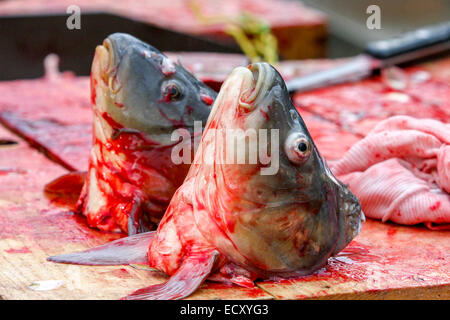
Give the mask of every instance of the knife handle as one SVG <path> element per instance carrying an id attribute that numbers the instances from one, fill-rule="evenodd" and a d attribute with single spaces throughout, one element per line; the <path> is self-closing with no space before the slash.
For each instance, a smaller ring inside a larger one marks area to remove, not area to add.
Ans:
<path id="1" fill-rule="evenodd" d="M 367 45 L 365 51 L 367 54 L 380 59 L 385 59 L 402 54 L 426 47 L 429 47 L 441 43 L 446 42 L 450 40 L 450 23 L 446 22 L 441 24 L 427 27 L 424 27 L 411 32 L 406 33 L 396 38 L 372 42 Z"/>

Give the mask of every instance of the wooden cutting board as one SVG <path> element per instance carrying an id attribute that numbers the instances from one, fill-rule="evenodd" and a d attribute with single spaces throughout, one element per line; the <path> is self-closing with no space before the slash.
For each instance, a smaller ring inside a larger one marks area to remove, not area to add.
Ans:
<path id="1" fill-rule="evenodd" d="M 14 140 L 19 144 L 0 147 L 0 298 L 5 299 L 117 299 L 139 288 L 164 281 L 166 277 L 160 272 L 141 269 L 137 266 L 91 267 L 54 264 L 46 261 L 47 256 L 81 250 L 117 239 L 119 235 L 100 232 L 87 227 L 84 218 L 52 206 L 43 196 L 42 189 L 45 183 L 64 173 L 65 169 L 51 161 L 16 136 L 0 127 L 0 139 Z M 450 232 L 430 231 L 422 227 L 406 227 L 369 220 L 363 226 L 362 232 L 344 251 L 330 260 L 327 266 L 312 275 L 293 280 L 258 282 L 256 288 L 248 289 L 206 282 L 190 299 L 296 299 L 318 298 L 347 299 L 450 299 Z"/>
<path id="2" fill-rule="evenodd" d="M 142 270 L 140 266 L 96 267 L 61 265 L 46 262 L 46 256 L 81 250 L 117 239 L 120 235 L 103 233 L 87 227 L 84 218 L 55 207 L 47 202 L 42 193 L 44 184 L 66 172 L 67 167 L 85 170 L 89 146 L 86 135 L 79 133 L 90 129 L 91 121 L 88 80 L 64 75 L 57 82 L 48 83 L 38 79 L 0 84 L 0 112 L 8 111 L 17 116 L 16 120 L 25 119 L 22 135 L 29 133 L 29 139 L 42 139 L 37 144 L 42 151 L 42 144 L 55 152 L 48 154 L 51 160 L 16 136 L 0 126 L 0 139 L 13 140 L 19 143 L 0 146 L 0 298 L 5 299 L 117 299 L 139 288 L 164 281 L 167 277 L 156 271 Z M 336 257 L 330 259 L 328 265 L 312 275 L 293 280 L 257 282 L 257 287 L 250 289 L 225 286 L 209 282 L 189 298 L 194 299 L 365 299 L 450 299 L 450 231 L 431 231 L 421 226 L 409 227 L 369 220 L 364 223 L 361 233 Z M 317 127 L 317 132 L 323 131 L 326 126 L 322 122 Z M 314 128 L 309 121 L 308 127 Z"/>

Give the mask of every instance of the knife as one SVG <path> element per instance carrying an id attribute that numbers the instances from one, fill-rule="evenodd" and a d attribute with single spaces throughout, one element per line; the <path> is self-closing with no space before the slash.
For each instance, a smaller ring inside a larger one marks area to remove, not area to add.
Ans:
<path id="1" fill-rule="evenodd" d="M 369 76 L 382 69 L 408 62 L 410 62 L 450 50 L 450 22 L 446 22 L 438 25 L 424 27 L 411 32 L 406 33 L 396 38 L 372 42 L 366 45 L 365 52 L 352 58 L 341 65 L 312 74 L 292 79 L 286 81 L 286 85 L 290 93 L 308 91 L 314 89 L 341 83 L 355 81 Z"/>

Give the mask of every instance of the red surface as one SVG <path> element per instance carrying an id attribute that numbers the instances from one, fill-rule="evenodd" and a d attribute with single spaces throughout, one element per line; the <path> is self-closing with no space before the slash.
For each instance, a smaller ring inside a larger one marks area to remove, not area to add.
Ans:
<path id="1" fill-rule="evenodd" d="M 387 75 L 371 78 L 355 83 L 349 83 L 298 94 L 294 96 L 294 101 L 300 110 L 306 110 L 319 115 L 337 124 L 343 129 L 357 134 L 364 135 L 380 121 L 394 115 L 409 115 L 418 118 L 433 118 L 445 122 L 450 122 L 450 83 L 419 67 L 406 69 L 399 77 L 401 84 L 406 87 L 397 89 Z"/>
<path id="2" fill-rule="evenodd" d="M 302 288 L 304 283 L 319 280 L 329 281 L 333 286 L 324 287 L 322 291 L 313 294 L 318 297 L 333 293 L 333 288 L 339 285 L 349 283 L 353 291 L 362 291 L 368 288 L 373 291 L 395 288 L 448 284 L 450 280 L 450 244 L 448 231 L 431 231 L 421 227 L 404 227 L 389 223 L 385 224 L 369 219 L 363 226 L 361 234 L 345 249 L 336 257 L 330 260 L 327 266 L 310 276 L 292 280 L 268 281 L 263 284 L 273 292 L 284 285 L 291 287 L 290 293 L 279 293 L 278 298 L 303 298 L 311 295 L 292 295 L 296 286 Z M 63 174 L 67 171 L 51 162 L 0 127 L 0 140 L 15 140 L 20 142 L 18 146 L 0 147 L 0 199 L 8 199 L 2 205 L 0 237 L 4 239 L 15 239 L 19 236 L 35 240 L 46 238 L 52 240 L 52 252 L 64 252 L 67 244 L 73 242 L 83 242 L 90 247 L 116 239 L 120 235 L 103 233 L 88 227 L 83 217 L 49 206 L 48 202 L 40 195 L 45 183 Z M 51 117 L 69 126 L 90 123 L 89 90 L 86 85 L 82 91 L 84 81 L 87 86 L 88 79 L 67 77 L 67 81 L 50 85 L 41 79 L 0 83 L 0 110 L 8 110 L 29 120 L 37 120 Z M 320 117 L 310 114 L 321 109 L 311 108 L 310 112 L 300 111 L 314 137 L 330 129 L 340 132 L 345 122 L 338 121 L 334 126 L 322 119 L 336 115 L 330 105 Z M 378 79 L 345 86 L 365 86 L 369 96 L 382 95 L 384 91 L 375 89 L 381 85 Z M 436 77 L 439 86 L 430 91 L 443 93 L 443 103 L 437 105 L 437 110 L 448 111 L 448 100 L 445 95 L 448 89 L 442 90 L 449 84 Z M 332 102 L 325 90 L 307 94 L 310 98 L 316 95 L 328 103 Z M 12 247 L 4 254 L 25 254 L 30 248 Z M 72 161 L 79 167 L 84 157 L 76 152 L 73 153 Z M 339 92 L 341 86 L 329 89 L 338 96 L 348 91 Z M 207 287 L 221 288 L 225 285 L 208 284 Z M 371 103 L 360 101 L 362 110 Z M 40 216 L 31 215 L 31 210 L 39 210 Z M 324 143 L 321 151 L 326 154 L 328 145 Z M 413 112 L 417 106 L 408 108 L 406 112 Z M 422 96 L 432 98 L 433 94 L 426 93 Z M 330 150 L 330 155 L 341 150 Z M 372 89 L 367 83 L 375 84 Z M 301 100 L 303 94 L 296 97 Z M 316 142 L 320 146 L 320 137 Z M 374 117 L 376 123 L 380 118 Z M 71 113 L 67 110 L 78 110 Z M 347 105 L 339 105 L 342 109 Z M 59 135 L 53 135 L 57 140 Z M 356 103 L 352 107 L 356 109 Z"/>
<path id="3" fill-rule="evenodd" d="M 390 223 L 384 224 L 370 219 L 363 224 L 362 232 L 337 257 L 330 259 L 329 264 L 312 275 L 296 279 L 263 282 L 265 289 L 280 298 L 298 299 L 312 296 L 311 294 L 297 293 L 305 288 L 306 283 L 318 280 L 326 281 L 322 290 L 312 295 L 318 297 L 333 293 L 333 287 L 348 284 L 347 292 L 351 293 L 368 289 L 376 291 L 386 289 L 446 284 L 450 283 L 450 249 L 449 232 L 428 230 L 422 227 L 404 227 Z M 84 243 L 88 248 L 117 239 L 121 235 L 101 232 L 88 227 L 84 218 L 50 206 L 40 193 L 46 181 L 52 180 L 66 171 L 62 167 L 53 163 L 2 128 L 0 128 L 0 137 L 18 141 L 20 145 L 0 148 L 0 168 L 9 168 L 13 169 L 10 173 L 0 176 L 0 199 L 9 199 L 1 205 L 0 224 L 0 239 L 28 238 L 51 253 L 66 252 L 71 243 Z M 12 255 L 27 255 L 33 247 L 11 246 L 3 254 Z M 201 288 L 218 290 L 225 289 L 230 286 L 217 283 L 207 282 Z M 121 278 L 129 277 L 125 271 L 113 270 L 114 274 Z M 254 292 L 254 298 L 261 296 L 261 291 L 255 287 L 249 293 Z M 290 290 L 279 291 L 284 286 Z"/>
<path id="4" fill-rule="evenodd" d="M 71 172 L 56 179 L 52 181 L 45 186 L 44 193 L 47 198 L 54 204 L 61 207 L 65 207 L 71 210 L 75 210 L 79 198 L 86 178 L 86 172 Z"/>
<path id="5" fill-rule="evenodd" d="M 89 153 L 91 142 L 91 129 L 92 125 L 90 123 L 70 124 L 64 124 L 55 119 L 49 118 L 43 118 L 35 120 L 26 120 L 20 117 L 19 112 L 4 111 L 0 113 L 0 122 L 6 127 L 20 136 L 26 139 L 30 144 L 44 152 L 50 158 L 71 171 L 82 170 L 86 168 L 87 164 L 85 155 Z M 65 116 L 69 119 L 70 112 Z"/>
<path id="6" fill-rule="evenodd" d="M 0 239 L 16 239 L 21 236 L 37 242 L 41 239 L 49 239 L 54 247 L 59 247 L 63 251 L 66 244 L 73 242 L 85 242 L 93 244 L 99 244 L 116 239 L 121 235 L 101 233 L 88 227 L 84 217 L 52 206 L 43 196 L 43 188 L 46 183 L 67 172 L 64 168 L 47 159 L 37 151 L 32 149 L 23 141 L 0 127 L 0 137 L 6 137 L 16 140 L 19 144 L 8 147 L 0 147 L 0 168 L 10 168 L 9 173 L 0 176 L 0 202 L 1 206 L 0 223 Z M 11 248 L 11 254 L 21 250 L 26 251 L 26 248 Z"/>
<path id="7" fill-rule="evenodd" d="M 301 108 L 297 108 L 305 123 L 320 153 L 328 160 L 333 160 L 341 158 L 350 148 L 352 145 L 361 139 L 361 137 L 357 135 L 341 129 L 338 125 L 330 121 L 319 115 L 314 114 Z"/>
<path id="8" fill-rule="evenodd" d="M 35 80 L 19 80 L 0 83 L 0 122 L 25 138 L 36 147 L 45 151 L 48 156 L 70 170 L 86 170 L 87 166 L 92 134 L 92 114 L 89 98 L 89 79 L 85 77 L 76 77 L 69 73 L 63 73 L 56 79 L 43 78 Z"/>
<path id="9" fill-rule="evenodd" d="M 431 231 L 421 227 L 405 227 L 389 223 L 385 224 L 370 219 L 363 224 L 362 232 L 342 251 L 335 257 L 329 259 L 328 265 L 312 275 L 295 279 L 264 282 L 264 289 L 272 293 L 279 292 L 278 298 L 299 299 L 325 296 L 329 294 L 363 292 L 367 290 L 382 290 L 398 288 L 416 287 L 425 285 L 429 286 L 447 284 L 450 280 L 450 250 L 449 231 Z M 301 288 L 303 284 L 311 281 L 324 281 L 322 291 L 315 291 L 313 295 L 295 294 L 295 287 Z M 281 290 L 280 286 L 290 287 L 292 290 Z M 336 291 L 337 286 L 342 289 Z"/>

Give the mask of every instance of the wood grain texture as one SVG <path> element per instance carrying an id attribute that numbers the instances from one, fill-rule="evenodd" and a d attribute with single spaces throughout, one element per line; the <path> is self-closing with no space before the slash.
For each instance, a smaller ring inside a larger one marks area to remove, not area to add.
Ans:
<path id="1" fill-rule="evenodd" d="M 257 285 L 280 299 L 299 299 L 316 298 L 339 299 L 420 299 L 424 298 L 433 299 L 448 299 L 450 287 L 450 231 L 435 232 L 422 227 L 402 226 L 390 223 L 383 223 L 369 219 L 363 225 L 362 232 L 342 251 L 335 257 L 329 259 L 328 265 L 312 275 L 296 279 L 288 280 L 262 282 Z"/>
<path id="2" fill-rule="evenodd" d="M 42 187 L 49 180 L 63 173 L 64 169 L 52 162 L 17 138 L 0 128 L 0 137 L 19 141 L 18 145 L 0 148 L 0 167 L 2 171 L 0 178 L 0 267 L 0 296 L 4 299 L 117 299 L 138 288 L 165 281 L 166 276 L 157 271 L 141 270 L 131 266 L 101 267 L 62 265 L 47 262 L 46 257 L 59 253 L 83 250 L 116 239 L 119 235 L 100 232 L 87 227 L 84 218 L 51 206 L 42 196 Z M 450 284 L 450 232 L 430 231 L 422 227 L 408 227 L 368 220 L 364 225 L 362 232 L 344 251 L 329 261 L 328 265 L 313 275 L 293 280 L 259 282 L 254 290 L 207 283 L 188 299 L 272 299 L 306 299 L 310 298 L 349 299 L 448 299 Z M 39 281 L 62 281 L 61 286 L 52 290 L 39 291 L 30 289 L 38 287 Z"/>

